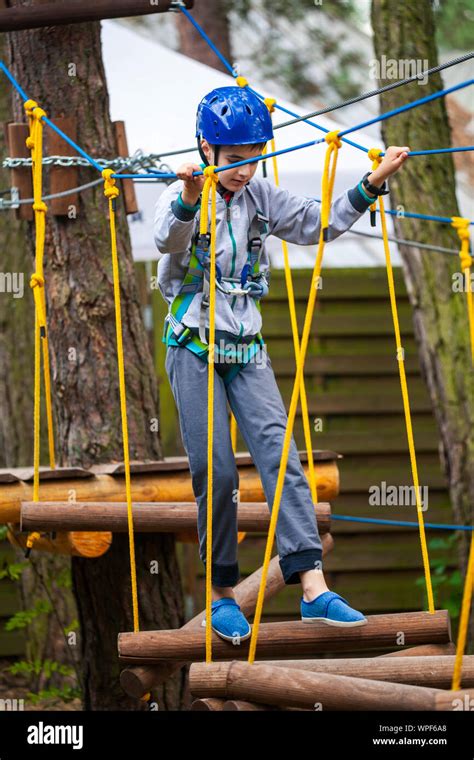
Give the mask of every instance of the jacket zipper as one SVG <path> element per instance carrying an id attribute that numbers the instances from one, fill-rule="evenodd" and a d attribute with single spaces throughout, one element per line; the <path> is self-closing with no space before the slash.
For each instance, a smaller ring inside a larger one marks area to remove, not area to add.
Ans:
<path id="1" fill-rule="evenodd" d="M 228 204 L 226 200 L 226 216 L 229 233 L 231 239 L 233 251 L 232 262 L 230 276 L 234 276 L 236 259 L 237 249 L 235 239 L 233 233 L 231 219 L 231 205 L 233 201 L 233 198 L 231 198 Z M 232 299 L 231 305 L 231 309 L 233 310 L 236 302 L 237 296 Z"/>

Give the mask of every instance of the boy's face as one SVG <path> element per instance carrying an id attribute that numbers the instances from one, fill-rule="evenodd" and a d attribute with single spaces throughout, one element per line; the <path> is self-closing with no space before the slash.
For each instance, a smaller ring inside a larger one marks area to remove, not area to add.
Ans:
<path id="1" fill-rule="evenodd" d="M 248 183 L 255 173 L 258 167 L 259 162 L 255 162 L 224 171 L 220 171 L 218 175 L 221 185 L 228 190 L 235 192 Z M 219 146 L 218 157 L 218 166 L 222 166 L 255 157 L 261 154 L 261 150 L 253 148 L 249 145 L 243 145 L 225 146 Z M 214 154 L 213 150 L 209 145 L 206 140 L 202 140 L 202 148 L 210 165 L 214 164 Z"/>

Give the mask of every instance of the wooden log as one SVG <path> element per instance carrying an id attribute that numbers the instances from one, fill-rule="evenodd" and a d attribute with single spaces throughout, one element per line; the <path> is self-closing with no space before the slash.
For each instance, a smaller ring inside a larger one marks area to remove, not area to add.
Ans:
<path id="1" fill-rule="evenodd" d="M 130 696 L 140 699 L 148 692 L 159 686 L 177 670 L 187 663 L 163 662 L 157 665 L 139 665 L 126 668 L 121 672 L 120 683 L 125 692 Z M 243 613 L 248 616 L 254 613 L 262 576 L 262 568 L 259 569 L 239 583 L 234 589 L 235 598 Z M 264 598 L 266 602 L 285 586 L 279 563 L 279 557 L 275 556 L 270 560 Z M 188 630 L 203 631 L 201 624 L 205 617 L 205 609 L 185 624 L 180 630 Z M 322 535 L 323 557 L 333 548 L 334 542 L 331 534 Z"/>
<path id="2" fill-rule="evenodd" d="M 50 194 L 60 193 L 78 186 L 78 170 L 77 166 L 66 167 L 66 166 L 53 165 L 48 168 Z M 59 135 L 53 129 L 47 129 L 45 133 L 47 153 L 48 156 L 58 155 L 63 156 L 77 156 L 76 151 Z M 76 211 L 70 218 L 77 218 L 78 192 L 67 196 L 49 199 L 47 203 L 50 212 L 56 216 L 69 216 L 72 206 Z M 75 118 L 71 116 L 55 117 L 54 123 L 70 138 L 75 142 L 77 137 L 77 127 Z"/>
<path id="3" fill-rule="evenodd" d="M 449 642 L 445 644 L 429 644 L 406 648 L 378 655 L 381 658 L 404 657 L 410 657 L 444 655 L 452 655 L 456 653 L 456 646 L 454 642 Z"/>
<path id="4" fill-rule="evenodd" d="M 3 32 L 94 21 L 98 21 L 102 19 L 136 16 L 167 12 L 170 8 L 172 0 L 159 0 L 159 3 L 152 3 L 148 0 L 68 0 L 68 2 L 57 3 L 53 2 L 35 6 L 26 6 L 20 5 L 0 11 L 0 31 Z M 188 9 L 193 8 L 193 0 L 185 0 L 185 4 Z"/>
<path id="5" fill-rule="evenodd" d="M 71 501 L 71 492 L 76 502 L 88 501 L 95 502 L 105 501 L 126 502 L 125 479 L 122 475 L 118 476 L 99 474 L 94 477 L 50 479 L 40 479 L 40 501 Z M 162 472 L 146 473 L 148 472 L 134 473 L 131 478 L 132 502 L 194 502 L 195 498 L 192 487 L 191 477 L 186 464 L 186 469 L 168 470 L 164 468 Z M 33 500 L 33 481 L 18 481 L 0 483 L 0 523 L 20 523 L 20 503 Z M 252 464 L 240 464 L 245 458 L 241 456 L 236 456 L 239 474 L 239 494 L 241 502 L 265 502 L 266 500 L 258 472 Z M 339 487 L 339 475 L 336 460 L 315 461 L 318 495 L 321 502 L 329 502 L 337 495 Z M 304 471 L 308 474 L 307 464 L 303 464 Z"/>
<path id="6" fill-rule="evenodd" d="M 435 698 L 435 709 L 438 711 L 474 711 L 474 689 L 463 689 L 459 690 L 441 691 L 436 693 Z"/>
<path id="7" fill-rule="evenodd" d="M 12 123 L 6 124 L 6 139 L 9 153 L 11 158 L 27 158 L 31 157 L 31 153 L 26 144 L 26 140 L 29 134 L 29 128 L 27 124 L 23 123 Z M 11 185 L 19 190 L 19 199 L 33 198 L 32 171 L 30 167 L 19 167 L 11 170 Z M 34 217 L 32 205 L 28 204 L 21 204 L 18 209 L 15 209 L 15 215 L 17 219 L 31 221 Z"/>
<path id="8" fill-rule="evenodd" d="M 224 702 L 223 710 L 226 711 L 307 711 L 302 708 L 298 708 L 279 706 L 258 704 L 258 703 L 241 700 L 228 700 Z"/>
<path id="9" fill-rule="evenodd" d="M 33 552 L 41 551 L 53 554 L 75 556 L 88 558 L 92 558 L 102 556 L 107 552 L 111 545 L 112 541 L 112 533 L 108 532 L 58 532 L 53 539 L 51 536 L 40 536 L 35 542 L 33 548 Z M 18 549 L 25 550 L 28 536 L 28 533 L 19 533 L 15 530 L 15 526 L 10 525 L 7 533 L 7 537 L 10 543 Z"/>
<path id="10" fill-rule="evenodd" d="M 373 680 L 386 681 L 442 689 L 449 689 L 452 681 L 455 660 L 455 656 L 407 656 L 409 657 L 389 658 L 373 657 L 361 658 L 283 660 L 267 661 L 263 663 L 276 667 L 283 667 L 314 672 L 329 673 Z M 474 687 L 474 655 L 466 655 L 463 659 L 463 670 L 462 687 Z"/>
<path id="11" fill-rule="evenodd" d="M 48 531 L 63 530 L 128 532 L 127 504 L 120 502 L 42 502 L 23 502 L 21 506 L 20 525 L 22 530 L 32 531 L 37 530 Z M 183 529 L 197 531 L 198 504 L 194 501 L 173 503 L 165 502 L 133 503 L 133 518 L 134 530 L 138 532 L 175 532 Z M 270 508 L 266 502 L 241 502 L 238 506 L 238 530 L 250 532 L 267 532 L 270 521 Z M 320 503 L 314 507 L 320 534 L 329 532 L 331 508 L 329 503 Z"/>
<path id="12" fill-rule="evenodd" d="M 125 179 L 120 181 L 121 190 L 123 195 L 126 214 L 133 214 L 138 212 L 138 207 L 133 180 L 129 179 Z M 112 123 L 114 128 L 118 152 L 118 156 L 123 157 L 128 157 L 129 153 L 124 121 L 114 121 Z"/>
<path id="13" fill-rule="evenodd" d="M 206 698 L 202 699 L 197 699 L 192 702 L 191 707 L 191 711 L 223 711 L 224 707 L 225 701 L 221 699 L 211 698 Z"/>
<path id="14" fill-rule="evenodd" d="M 266 623 L 260 624 L 257 651 L 260 659 L 271 659 L 287 657 L 290 652 L 297 657 L 329 651 L 340 652 L 358 650 L 362 651 L 382 649 L 393 646 L 402 630 L 407 645 L 427 643 L 448 643 L 451 639 L 450 622 L 447 610 L 438 610 L 433 614 L 426 612 L 415 612 L 369 616 L 367 625 L 350 628 L 335 627 L 322 623 L 307 624 L 301 621 Z M 182 629 L 177 630 L 144 631 L 136 633 L 120 633 L 118 637 L 119 654 L 121 663 L 138 664 L 156 662 L 160 660 L 199 661 L 205 659 L 205 629 L 198 631 Z M 235 646 L 213 633 L 213 659 L 218 660 L 233 658 L 245 660 L 248 656 L 250 638 Z"/>
<path id="15" fill-rule="evenodd" d="M 315 673 L 254 663 L 231 661 L 233 662 L 192 663 L 189 673 L 190 692 L 196 697 L 238 699 L 271 705 L 296 707 L 319 710 L 388 711 L 435 710 L 435 697 L 438 690 L 421 687 L 321 673 Z"/>

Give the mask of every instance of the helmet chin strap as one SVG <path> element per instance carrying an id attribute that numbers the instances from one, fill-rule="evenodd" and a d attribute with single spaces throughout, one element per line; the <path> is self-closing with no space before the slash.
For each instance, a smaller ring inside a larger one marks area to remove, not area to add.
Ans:
<path id="1" fill-rule="evenodd" d="M 208 160 L 202 148 L 201 139 L 199 136 L 197 139 L 198 150 L 201 157 L 206 166 L 210 165 Z M 219 144 L 214 149 L 214 165 L 218 165 Z"/>

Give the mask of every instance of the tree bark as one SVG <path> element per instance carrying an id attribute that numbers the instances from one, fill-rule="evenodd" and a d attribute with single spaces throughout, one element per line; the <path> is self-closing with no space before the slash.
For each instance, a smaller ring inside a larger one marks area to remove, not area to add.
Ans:
<path id="1" fill-rule="evenodd" d="M 429 390 L 440 435 L 440 456 L 448 483 L 455 522 L 464 525 L 472 525 L 474 512 L 474 374 L 471 363 L 468 322 L 465 294 L 452 291 L 452 274 L 461 271 L 459 258 L 434 252 L 400 246 L 403 268 L 414 316 L 414 325 L 423 376 Z M 429 0 L 421 0 L 415 3 L 393 3 L 388 0 L 372 0 L 372 11 L 375 51 L 378 61 L 383 54 L 395 60 L 415 59 L 423 62 L 423 69 L 435 66 L 438 62 L 431 5 Z M 459 214 L 456 198 L 453 159 L 448 153 L 409 158 L 403 168 L 390 182 L 391 207 L 409 211 L 450 217 Z M 382 128 L 385 144 L 408 145 L 411 150 L 450 147 L 450 129 L 444 98 L 383 121 Z M 460 244 L 457 235 L 450 225 L 407 218 L 403 220 L 395 217 L 397 236 L 459 249 Z M 430 76 L 425 86 L 415 83 L 386 92 L 381 97 L 381 111 L 387 111 L 443 88 L 440 73 Z M 462 571 L 466 572 L 470 533 L 460 532 L 460 563 Z"/>
<path id="2" fill-rule="evenodd" d="M 192 11 L 193 18 L 205 29 L 206 33 L 214 42 L 227 61 L 232 65 L 232 59 L 229 24 L 227 14 L 227 3 L 220 0 L 207 0 L 196 3 Z M 188 19 L 187 20 L 181 12 L 176 15 L 176 20 L 180 43 L 180 53 L 216 69 L 229 73 L 227 69 Z"/>
<path id="3" fill-rule="evenodd" d="M 87 466 L 98 462 L 123 461 L 123 456 L 116 349 L 115 319 L 107 204 L 102 185 L 80 194 L 75 218 L 48 216 L 45 255 L 45 276 L 58 464 Z M 94 23 L 19 32 L 8 35 L 8 64 L 26 92 L 44 108 L 50 118 L 73 114 L 77 121 L 77 143 L 92 156 L 111 158 L 118 154 L 109 114 L 109 101 L 101 53 L 100 24 Z M 78 608 L 80 632 L 71 645 L 80 646 L 83 669 L 84 709 L 145 709 L 120 691 L 117 652 L 117 633 L 133 630 L 128 537 L 115 535 L 111 549 L 101 559 L 72 558 L 73 588 Z M 122 194 L 117 200 L 117 228 L 130 446 L 130 458 L 144 460 L 162 458 L 161 445 L 155 422 L 159 413 L 157 385 L 140 310 Z M 135 536 L 140 625 L 143 629 L 179 627 L 183 622 L 183 601 L 173 535 Z M 159 709 L 180 709 L 185 681 L 181 670 L 170 682 L 159 700 Z M 92 168 L 79 169 L 80 185 L 100 175 Z M 23 119 L 23 107 L 16 92 L 13 97 L 15 119 Z M 153 562 L 157 562 L 158 574 L 152 573 Z"/>

